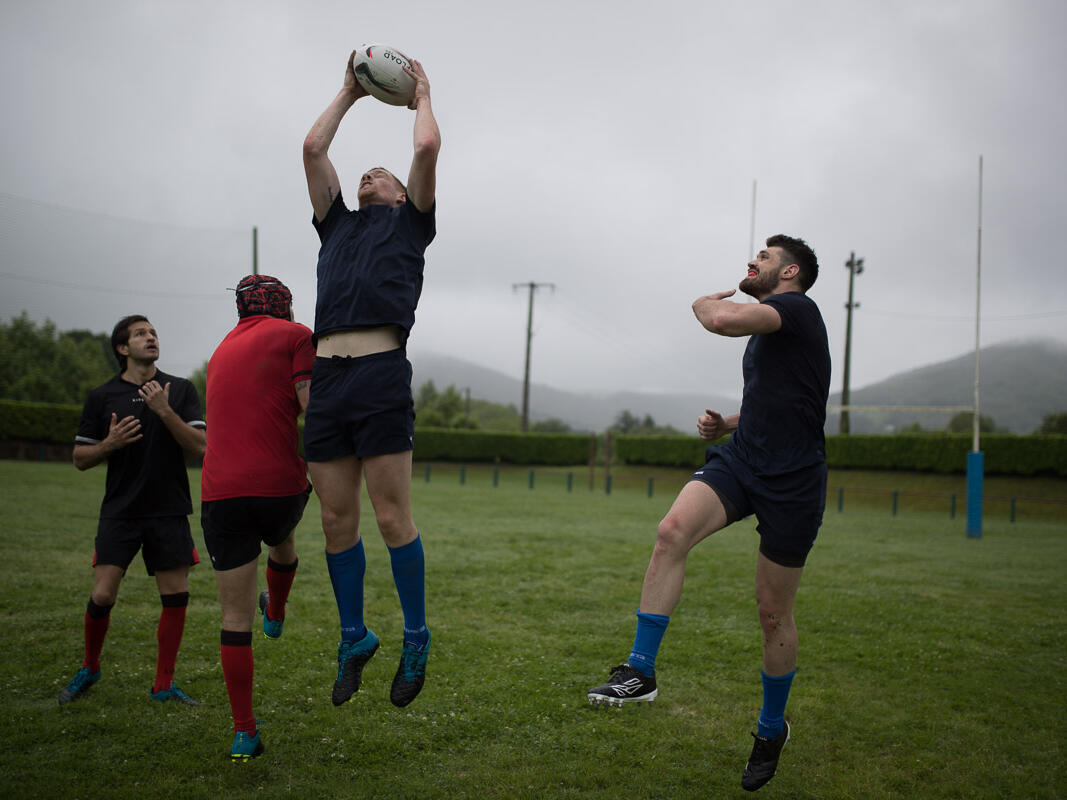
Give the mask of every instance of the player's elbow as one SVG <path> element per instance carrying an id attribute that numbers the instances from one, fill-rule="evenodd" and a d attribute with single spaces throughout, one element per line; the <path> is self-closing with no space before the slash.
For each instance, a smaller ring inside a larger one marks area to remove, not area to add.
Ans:
<path id="1" fill-rule="evenodd" d="M 441 144 L 440 134 L 435 133 L 428 133 L 417 138 L 414 142 L 414 155 L 421 160 L 430 160 L 435 161 L 440 150 Z"/>
<path id="2" fill-rule="evenodd" d="M 325 156 L 327 152 L 327 147 L 325 142 L 321 137 L 317 136 L 313 133 L 309 133 L 305 138 L 302 150 L 303 154 L 303 158 L 306 163 Z"/>
<path id="3" fill-rule="evenodd" d="M 729 325 L 729 314 L 717 308 L 702 303 L 699 299 L 693 305 L 693 310 L 698 320 L 707 331 L 721 335 L 730 335 L 728 331 Z"/>
<path id="4" fill-rule="evenodd" d="M 75 446 L 72 456 L 73 465 L 80 471 L 84 471 L 94 466 L 95 462 L 85 456 L 85 455 L 78 446 Z"/>

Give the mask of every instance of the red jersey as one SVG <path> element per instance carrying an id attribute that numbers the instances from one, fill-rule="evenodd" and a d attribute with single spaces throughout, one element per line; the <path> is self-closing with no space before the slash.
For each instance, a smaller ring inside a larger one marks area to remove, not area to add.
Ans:
<path id="1" fill-rule="evenodd" d="M 315 356 L 310 329 L 301 324 L 264 315 L 243 318 L 217 347 L 207 366 L 206 412 L 211 417 L 202 474 L 202 500 L 211 501 L 240 497 L 280 497 L 298 494 L 308 486 L 305 462 L 298 454 L 297 417 L 301 410 L 294 387 L 297 383 L 310 378 Z"/>

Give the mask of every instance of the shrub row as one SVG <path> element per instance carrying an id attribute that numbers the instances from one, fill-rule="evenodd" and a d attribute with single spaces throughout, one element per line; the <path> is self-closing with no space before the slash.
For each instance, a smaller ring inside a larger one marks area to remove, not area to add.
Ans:
<path id="1" fill-rule="evenodd" d="M 944 434 L 911 435 L 832 435 L 826 437 L 827 462 L 833 468 L 896 470 L 944 473 L 960 473 L 965 471 L 967 454 L 972 446 L 972 435 Z M 1052 474 L 1067 477 L 1067 435 L 1026 435 L 988 434 L 981 437 L 980 446 L 985 455 L 985 471 L 990 474 L 1008 474 L 1021 475 Z M 703 462 L 705 443 L 692 436 L 618 436 L 615 441 L 615 455 L 625 463 L 682 467 L 697 466 Z"/>
<path id="2" fill-rule="evenodd" d="M 591 438 L 586 434 L 526 434 L 419 427 L 416 433 L 414 457 L 421 461 L 486 462 L 561 466 L 588 463 Z M 827 461 L 832 468 L 881 469 L 954 473 L 965 471 L 966 455 L 973 443 L 970 435 L 944 434 L 827 436 Z M 1024 475 L 1051 474 L 1067 477 L 1067 436 L 986 434 L 980 439 L 987 473 Z M 67 445 L 72 444 L 81 416 L 80 406 L 0 400 L 0 440 Z M 706 443 L 693 436 L 645 436 L 621 435 L 614 437 L 614 457 L 622 463 L 693 468 L 703 462 Z"/>
<path id="3" fill-rule="evenodd" d="M 591 437 L 586 434 L 511 433 L 416 427 L 413 457 L 421 461 L 490 462 L 537 465 L 571 465 L 588 463 Z"/>
<path id="4" fill-rule="evenodd" d="M 76 405 L 65 405 L 45 403 L 0 400 L 0 441 L 22 441 L 49 444 L 69 445 L 73 443 L 81 418 L 81 407 Z"/>
<path id="5" fill-rule="evenodd" d="M 539 465 L 570 465 L 588 463 L 591 438 L 586 434 L 527 434 L 488 432 L 419 427 L 416 434 L 414 457 L 420 460 L 466 462 L 494 462 Z M 81 418 L 81 406 L 0 400 L 0 441 L 66 445 L 72 444 Z"/>

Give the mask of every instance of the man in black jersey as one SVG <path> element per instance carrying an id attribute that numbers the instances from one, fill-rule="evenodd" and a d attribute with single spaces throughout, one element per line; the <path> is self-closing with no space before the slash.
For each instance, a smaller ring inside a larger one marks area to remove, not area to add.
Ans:
<path id="1" fill-rule="evenodd" d="M 805 561 L 821 523 L 826 491 L 824 427 L 830 372 L 826 330 L 817 305 L 805 294 L 819 274 L 815 254 L 802 239 L 778 235 L 753 259 L 739 288 L 761 302 L 740 304 L 728 300 L 734 289 L 696 299 L 692 310 L 705 329 L 720 336 L 750 336 L 743 360 L 744 388 L 740 414 L 726 417 L 710 409 L 697 420 L 700 437 L 711 442 L 733 431 L 727 444 L 708 448 L 708 463 L 693 475 L 661 522 L 643 585 L 634 646 L 627 661 L 612 670 L 612 680 L 587 692 L 590 703 L 616 705 L 653 700 L 657 693 L 654 662 L 670 616 L 680 599 L 687 555 L 703 539 L 741 518 L 755 513 L 760 541 L 756 567 L 756 597 L 763 636 L 762 682 L 764 699 L 752 752 L 742 777 L 742 788 L 753 792 L 772 778 L 790 730 L 783 714 L 796 665 L 797 637 L 793 608 Z"/>
<path id="2" fill-rule="evenodd" d="M 154 366 L 159 354 L 159 341 L 155 329 L 145 316 L 133 315 L 118 321 L 110 340 L 122 372 L 88 393 L 73 450 L 73 464 L 82 471 L 107 461 L 106 486 L 95 543 L 93 588 L 84 618 L 85 657 L 81 668 L 59 696 L 61 705 L 82 697 L 101 677 L 100 656 L 120 582 L 140 549 L 149 575 L 155 576 L 163 607 L 157 629 L 158 652 L 156 674 L 150 695 L 155 700 L 200 705 L 173 683 L 174 668 L 183 633 L 188 594 L 188 569 L 198 561 L 187 519 L 192 510 L 184 453 L 202 456 L 206 447 L 205 425 L 196 389 L 189 381 L 163 373 Z"/>
<path id="3" fill-rule="evenodd" d="M 320 500 L 328 569 L 338 608 L 340 627 L 336 677 L 330 698 L 337 707 L 351 700 L 360 688 L 363 668 L 379 648 L 378 636 L 364 623 L 364 580 L 366 560 L 359 528 L 361 485 L 365 482 L 380 532 L 387 548 L 404 619 L 400 662 L 393 679 L 390 700 L 399 707 L 412 702 L 423 686 L 430 643 L 425 606 L 425 571 L 422 541 L 413 519 L 410 497 L 414 420 L 410 365 L 405 348 L 422 288 L 425 250 L 435 236 L 436 165 L 442 139 L 432 110 L 428 77 L 417 60 L 407 72 L 415 80 L 412 158 L 406 186 L 390 171 L 377 167 L 364 171 L 357 186 L 358 209 L 347 209 L 329 149 L 341 121 L 358 101 L 369 96 L 356 80 L 350 55 L 341 89 L 315 122 L 304 140 L 303 160 L 315 227 L 321 241 L 317 269 L 318 286 L 313 341 L 316 351 L 303 441 L 311 479 Z"/>

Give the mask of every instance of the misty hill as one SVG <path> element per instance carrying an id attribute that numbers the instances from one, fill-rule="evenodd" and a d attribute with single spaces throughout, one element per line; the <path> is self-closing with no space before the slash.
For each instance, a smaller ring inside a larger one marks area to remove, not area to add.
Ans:
<path id="1" fill-rule="evenodd" d="M 1045 415 L 1067 410 L 1067 346 L 1051 341 L 1033 341 L 990 346 L 981 351 L 981 412 L 1001 427 L 1019 433 L 1030 433 L 1038 427 Z M 578 431 L 603 431 L 625 409 L 638 416 L 651 415 L 658 425 L 670 425 L 685 433 L 693 432 L 697 415 L 706 407 L 737 410 L 740 398 L 703 394 L 661 394 L 630 392 L 579 394 L 531 383 L 531 419 L 535 421 L 556 417 Z M 972 353 L 906 372 L 868 386 L 851 389 L 853 405 L 970 406 L 973 398 L 974 366 Z M 425 352 L 411 354 L 416 387 L 431 379 L 440 390 L 452 384 L 462 393 L 468 387 L 473 398 L 522 407 L 522 382 L 503 373 L 447 355 Z M 882 432 L 916 423 L 927 429 L 943 429 L 952 414 L 901 412 L 852 412 L 851 428 L 854 433 Z M 827 431 L 835 434 L 839 428 L 838 414 L 828 414 Z M 840 391 L 831 394 L 830 405 L 840 404 Z"/>
<path id="2" fill-rule="evenodd" d="M 1051 340 L 1040 340 L 994 345 L 980 350 L 980 415 L 992 418 L 996 425 L 1016 433 L 1033 433 L 1047 414 L 1067 411 L 1067 346 Z M 856 405 L 894 405 L 971 406 L 973 402 L 974 380 L 974 355 L 970 353 L 954 359 L 908 371 L 871 385 L 851 391 L 851 404 Z M 855 433 L 883 432 L 916 423 L 927 429 L 943 429 L 953 414 L 894 412 L 852 412 L 850 429 Z M 839 414 L 828 414 L 827 431 L 835 434 L 839 429 Z M 831 394 L 830 405 L 840 404 L 840 391 Z"/>
<path id="3" fill-rule="evenodd" d="M 560 419 L 576 431 L 602 431 L 609 427 L 624 409 L 642 418 L 648 413 L 658 425 L 670 425 L 685 433 L 695 432 L 696 417 L 708 407 L 733 411 L 739 407 L 739 399 L 708 394 L 661 394 L 630 392 L 604 393 L 576 393 L 557 389 L 534 382 L 530 388 L 530 411 L 531 423 L 552 418 Z M 420 352 L 408 354 L 413 365 L 415 388 L 431 379 L 439 390 L 453 384 L 462 394 L 468 387 L 472 398 L 513 405 L 521 411 L 522 399 L 522 381 L 486 367 L 439 353 Z"/>

